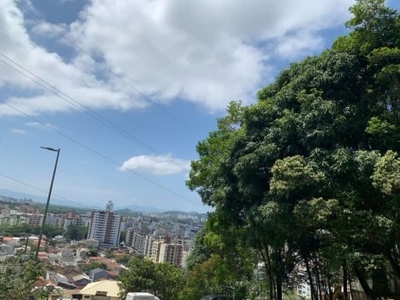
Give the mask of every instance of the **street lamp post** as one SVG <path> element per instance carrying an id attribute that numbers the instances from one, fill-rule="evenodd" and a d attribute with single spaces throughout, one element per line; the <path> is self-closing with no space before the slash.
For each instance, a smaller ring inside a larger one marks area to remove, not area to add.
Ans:
<path id="1" fill-rule="evenodd" d="M 49 190 L 46 204 L 43 219 L 41 226 L 39 235 L 37 249 L 36 247 L 35 259 L 38 259 L 38 255 L 40 247 L 40 245 L 42 240 L 43 230 L 45 223 L 49 205 L 50 200 L 54 181 L 57 168 L 60 151 L 60 148 L 57 149 L 48 147 L 40 147 L 43 149 L 55 152 L 57 152 L 57 154 L 56 158 L 53 172 L 50 186 Z"/>

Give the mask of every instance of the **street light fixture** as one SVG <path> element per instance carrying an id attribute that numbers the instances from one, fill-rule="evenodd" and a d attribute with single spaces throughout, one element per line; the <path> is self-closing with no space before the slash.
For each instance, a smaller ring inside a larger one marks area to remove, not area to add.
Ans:
<path id="1" fill-rule="evenodd" d="M 40 247 L 40 245 L 42 240 L 43 230 L 45 223 L 49 205 L 50 200 L 54 181 L 57 168 L 60 151 L 60 148 L 57 149 L 48 147 L 39 147 L 41 148 L 50 151 L 57 152 L 57 154 L 56 158 L 53 172 L 50 186 L 49 190 L 45 209 L 43 219 L 40 230 L 38 241 L 38 243 L 35 255 L 35 259 L 38 259 L 38 255 Z"/>

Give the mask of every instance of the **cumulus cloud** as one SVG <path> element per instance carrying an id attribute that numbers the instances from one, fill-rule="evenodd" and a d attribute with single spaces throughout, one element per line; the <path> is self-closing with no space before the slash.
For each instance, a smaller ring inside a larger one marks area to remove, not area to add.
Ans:
<path id="1" fill-rule="evenodd" d="M 240 1 L 215 1 L 211 0 L 199 1 L 170 0 L 149 1 L 145 0 L 125 1 L 106 0 L 92 2 L 82 14 L 82 19 L 72 25 L 71 36 L 85 49 L 94 53 L 101 53 L 109 66 L 125 75 L 138 84 L 141 89 L 162 99 L 168 99 L 178 96 L 189 101 L 203 104 L 212 109 L 224 109 L 229 101 L 242 99 L 246 104 L 252 100 L 257 89 L 268 77 L 269 65 L 275 54 L 292 58 L 306 51 L 313 51 L 321 47 L 318 31 L 340 23 L 346 18 L 348 6 L 354 1 L 348 0 L 329 0 L 299 1 L 295 0 L 271 1 L 260 0 Z M 269 42 L 276 46 L 276 51 L 266 52 L 259 44 Z"/>
<path id="2" fill-rule="evenodd" d="M 45 112 L 52 112 L 81 110 L 83 106 L 91 108 L 127 109 L 135 107 L 143 107 L 143 101 L 128 91 L 120 91 L 113 85 L 97 78 L 96 67 L 93 61 L 86 59 L 85 63 L 80 60 L 67 63 L 59 54 L 49 51 L 33 42 L 27 31 L 24 16 L 13 0 L 1 0 L 2 6 L 0 13 L 0 60 L 0 88 L 5 86 L 25 91 L 26 94 L 9 96 L 5 104 L 0 104 L 0 115 L 18 115 L 22 112 L 33 115 Z M 79 99 L 78 105 L 75 99 Z"/>
<path id="3" fill-rule="evenodd" d="M 115 109 L 124 110 L 142 108 L 149 104 L 143 93 L 158 102 L 168 102 L 178 98 L 204 106 L 212 111 L 222 109 L 232 100 L 241 100 L 246 103 L 252 102 L 257 89 L 270 80 L 271 66 L 276 58 L 296 59 L 300 55 L 320 50 L 323 46 L 321 31 L 341 24 L 348 18 L 348 8 L 355 0 L 312 0 L 306 1 L 290 0 L 272 1 L 258 0 L 238 1 L 220 0 L 189 1 L 185 0 L 113 0 L 91 1 L 80 13 L 79 19 L 69 25 L 36 22 L 28 32 L 26 18 L 17 5 L 18 0 L 1 0 L 0 21 L 0 60 L 7 62 L 0 65 L 0 86 L 10 86 L 14 88 L 23 88 L 26 94 L 10 96 L 5 102 L 10 105 L 0 104 L 0 116 L 20 114 L 17 109 L 30 114 L 78 110 L 83 108 L 70 99 L 78 99 L 81 104 L 92 109 Z M 31 34 L 42 35 L 52 38 L 59 38 L 69 50 L 75 47 L 68 61 L 60 55 L 36 44 Z M 32 75 L 22 76 L 12 68 L 28 75 L 20 66 L 39 76 L 44 89 L 32 80 Z"/>
<path id="4" fill-rule="evenodd" d="M 174 158 L 170 154 L 163 156 L 150 155 L 145 155 L 135 156 L 125 161 L 120 168 L 121 171 L 139 171 L 146 172 L 158 175 L 165 175 L 174 174 L 190 170 L 190 161 Z"/>

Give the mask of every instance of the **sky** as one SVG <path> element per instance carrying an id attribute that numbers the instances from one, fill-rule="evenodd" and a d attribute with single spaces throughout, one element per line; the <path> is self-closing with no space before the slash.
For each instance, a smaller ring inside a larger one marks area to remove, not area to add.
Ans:
<path id="1" fill-rule="evenodd" d="M 346 33 L 343 23 L 351 17 L 348 10 L 354 0 L 249 0 L 245 1 L 215 0 L 190 1 L 181 0 L 0 0 L 0 188 L 46 197 L 49 187 L 57 153 L 41 149 L 41 145 L 61 150 L 50 204 L 102 209 L 110 199 L 116 208 L 137 205 L 167 210 L 207 212 L 213 209 L 202 204 L 201 199 L 184 185 L 190 170 L 190 160 L 197 160 L 196 144 L 216 128 L 216 119 L 223 116 L 228 103 L 234 100 L 240 100 L 247 105 L 255 102 L 257 90 L 271 83 L 283 68 L 310 55 L 316 55 L 329 48 L 337 37 Z M 398 1 L 392 0 L 387 5 L 400 9 Z"/>

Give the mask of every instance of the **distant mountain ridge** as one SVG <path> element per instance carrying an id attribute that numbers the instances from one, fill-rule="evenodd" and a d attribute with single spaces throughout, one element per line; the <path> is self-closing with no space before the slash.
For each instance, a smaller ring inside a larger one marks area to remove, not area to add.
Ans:
<path id="1" fill-rule="evenodd" d="M 184 214 L 186 215 L 199 216 L 207 216 L 207 213 L 201 213 L 193 211 L 189 212 L 178 211 L 174 210 L 169 210 L 167 211 L 163 211 L 162 214 L 165 215 L 173 215 L 171 216 Z"/>
<path id="2" fill-rule="evenodd" d="M 130 205 L 128 206 L 124 206 L 118 207 L 117 205 L 114 209 L 116 212 L 121 211 L 128 210 L 132 212 L 136 212 L 151 213 L 163 213 L 165 210 L 157 208 L 151 207 L 142 206 L 138 205 Z"/>
<path id="3" fill-rule="evenodd" d="M 25 193 L 21 192 L 17 192 L 7 189 L 0 189 L 0 196 L 13 198 L 16 200 L 31 200 L 34 202 L 46 202 L 47 198 L 48 197 L 43 196 L 39 196 Z"/>
<path id="4" fill-rule="evenodd" d="M 16 200 L 32 200 L 32 202 L 41 203 L 45 203 L 47 200 L 47 196 L 39 196 L 26 193 L 13 191 L 8 189 L 0 189 L 0 197 L 13 198 Z M 129 210 L 133 212 L 154 213 L 164 213 L 170 211 L 170 210 L 163 209 L 152 207 L 136 205 L 117 206 L 117 204 L 114 208 L 115 211 L 125 210 Z M 77 207 L 72 204 L 62 206 L 71 207 Z M 197 214 L 194 212 L 190 212 L 186 214 L 192 213 Z M 94 207 L 93 207 L 93 209 L 99 209 Z M 55 195 L 54 198 L 58 198 Z M 58 202 L 57 205 L 61 205 Z M 186 213 L 185 211 L 180 213 Z M 105 209 L 105 204 L 104 207 Z"/>

